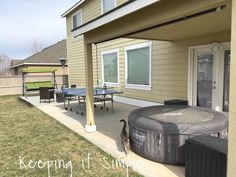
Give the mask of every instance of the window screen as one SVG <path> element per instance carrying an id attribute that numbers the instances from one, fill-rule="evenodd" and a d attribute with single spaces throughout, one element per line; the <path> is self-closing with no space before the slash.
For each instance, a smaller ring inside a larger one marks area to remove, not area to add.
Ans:
<path id="1" fill-rule="evenodd" d="M 130 84 L 149 85 L 149 69 L 150 71 L 149 64 L 149 56 L 150 58 L 149 49 L 150 49 L 149 47 L 145 47 L 145 48 L 136 49 L 127 51 L 127 83 Z"/>
<path id="2" fill-rule="evenodd" d="M 104 82 L 118 83 L 118 68 L 117 53 L 112 53 L 108 54 L 104 54 L 103 57 L 104 78 Z"/>
<path id="3" fill-rule="evenodd" d="M 78 12 L 77 14 L 73 16 L 73 29 L 77 28 L 79 26 L 82 24 L 81 17 L 81 12 Z"/>
<path id="4" fill-rule="evenodd" d="M 116 0 L 102 0 L 103 2 L 103 13 L 105 13 L 113 9 L 114 7 L 115 9 L 116 4 Z"/>

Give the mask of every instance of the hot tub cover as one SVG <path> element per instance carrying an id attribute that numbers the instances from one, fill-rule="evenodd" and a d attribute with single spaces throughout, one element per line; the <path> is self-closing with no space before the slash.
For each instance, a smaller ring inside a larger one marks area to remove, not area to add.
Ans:
<path id="1" fill-rule="evenodd" d="M 227 118 L 225 114 L 206 108 L 185 106 L 181 105 L 166 105 L 164 106 L 154 106 L 143 108 L 137 109 L 130 113 L 129 118 L 129 124 L 140 129 L 151 131 L 160 134 L 186 134 L 184 135 L 191 134 L 215 134 L 219 132 L 219 130 L 224 130 L 227 126 Z"/>

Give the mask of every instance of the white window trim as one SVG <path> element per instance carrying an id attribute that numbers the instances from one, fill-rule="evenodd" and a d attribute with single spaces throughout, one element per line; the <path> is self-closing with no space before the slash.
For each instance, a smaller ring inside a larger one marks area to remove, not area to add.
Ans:
<path id="1" fill-rule="evenodd" d="M 102 14 L 106 13 L 104 11 L 103 4 L 103 0 L 101 0 L 101 14 Z M 114 8 L 118 7 L 117 6 L 117 0 L 115 0 L 115 7 Z"/>
<path id="2" fill-rule="evenodd" d="M 151 91 L 152 89 L 152 85 L 151 80 L 152 80 L 151 76 L 152 70 L 152 42 L 150 41 L 148 42 L 147 42 L 139 44 L 131 45 L 133 46 L 128 46 L 124 48 L 125 50 L 125 88 L 131 89 L 144 90 Z M 128 62 L 127 51 L 136 49 L 145 48 L 145 47 L 149 47 L 149 85 L 130 84 L 127 83 L 128 75 Z"/>
<path id="3" fill-rule="evenodd" d="M 74 29 L 74 25 L 73 27 L 74 24 L 73 21 L 73 17 L 78 14 L 80 14 L 80 16 L 81 24 L 79 25 L 80 27 L 83 23 L 83 18 L 82 9 L 81 9 L 77 11 L 73 14 L 72 15 L 72 20 L 71 18 L 72 22 L 72 29 Z"/>
<path id="4" fill-rule="evenodd" d="M 119 66 L 119 49 L 111 49 L 113 50 L 109 50 L 101 52 L 101 60 L 102 68 L 101 66 L 102 70 L 102 84 L 104 84 L 104 83 L 108 86 L 113 87 L 119 87 L 120 85 Z M 104 60 L 103 55 L 109 54 L 113 54 L 111 53 L 116 53 L 117 55 L 117 76 L 118 74 L 117 78 L 118 80 L 117 84 L 116 82 L 104 82 L 104 66 L 103 63 L 104 65 Z"/>
<path id="5" fill-rule="evenodd" d="M 206 44 L 208 45 L 193 46 L 189 47 L 188 66 L 188 101 L 190 106 L 196 106 L 196 84 L 195 86 L 196 82 L 194 75 L 196 68 L 194 60 L 194 51 L 200 49 L 205 50 L 210 48 L 212 44 Z M 223 43 L 219 43 L 223 46 L 223 51 L 221 54 L 223 55 L 225 50 L 229 50 L 230 48 L 230 42 L 221 42 Z M 223 84 L 222 82 L 220 85 L 219 93 L 217 95 L 219 95 L 219 99 L 216 102 L 220 100 L 223 100 L 223 94 L 221 95 L 220 93 L 223 93 Z M 215 80 L 223 82 L 223 79 L 224 78 L 218 78 L 218 76 L 216 76 Z M 221 69 L 223 70 L 219 70 L 221 76 L 224 77 L 223 75 L 224 71 L 224 68 Z M 222 106 L 224 106 L 220 104 L 219 109 L 218 111 L 222 111 Z M 219 64 L 221 65 L 225 64 L 223 63 Z M 220 54 L 217 55 L 220 56 Z M 224 60 L 220 61 L 223 62 L 223 61 Z M 222 55 L 221 57 L 223 57 Z"/>

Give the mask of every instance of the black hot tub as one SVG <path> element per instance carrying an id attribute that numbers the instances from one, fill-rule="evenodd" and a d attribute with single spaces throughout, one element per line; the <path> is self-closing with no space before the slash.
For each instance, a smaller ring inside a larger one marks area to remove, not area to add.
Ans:
<path id="1" fill-rule="evenodd" d="M 191 137 L 198 135 L 206 134 L 214 136 L 220 136 L 226 131 L 227 127 L 227 117 L 223 114 L 210 109 L 195 107 L 172 105 L 166 105 L 164 106 L 156 106 L 141 108 L 137 109 L 130 113 L 128 120 L 129 120 L 129 132 L 131 147 L 132 150 L 139 155 L 148 159 L 158 162 L 177 165 L 184 165 L 184 148 L 185 140 Z"/>

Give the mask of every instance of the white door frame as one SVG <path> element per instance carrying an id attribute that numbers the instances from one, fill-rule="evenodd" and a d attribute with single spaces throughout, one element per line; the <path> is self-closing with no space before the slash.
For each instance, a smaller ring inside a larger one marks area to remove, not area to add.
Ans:
<path id="1" fill-rule="evenodd" d="M 216 86 L 216 89 L 213 89 L 212 98 L 212 108 L 218 111 L 222 111 L 223 105 L 223 99 L 224 79 L 224 54 L 225 50 L 230 50 L 230 42 L 225 42 L 223 43 L 219 43 L 222 48 L 219 52 L 217 52 L 213 53 L 214 57 L 213 68 L 213 87 Z M 196 79 L 197 62 L 195 59 L 196 51 L 212 51 L 211 48 L 213 44 L 208 44 L 210 45 L 205 45 L 189 47 L 188 68 L 188 97 L 189 105 L 192 106 L 196 106 L 197 94 L 197 77 Z M 216 81 L 216 85 L 214 85 L 214 81 Z"/>

